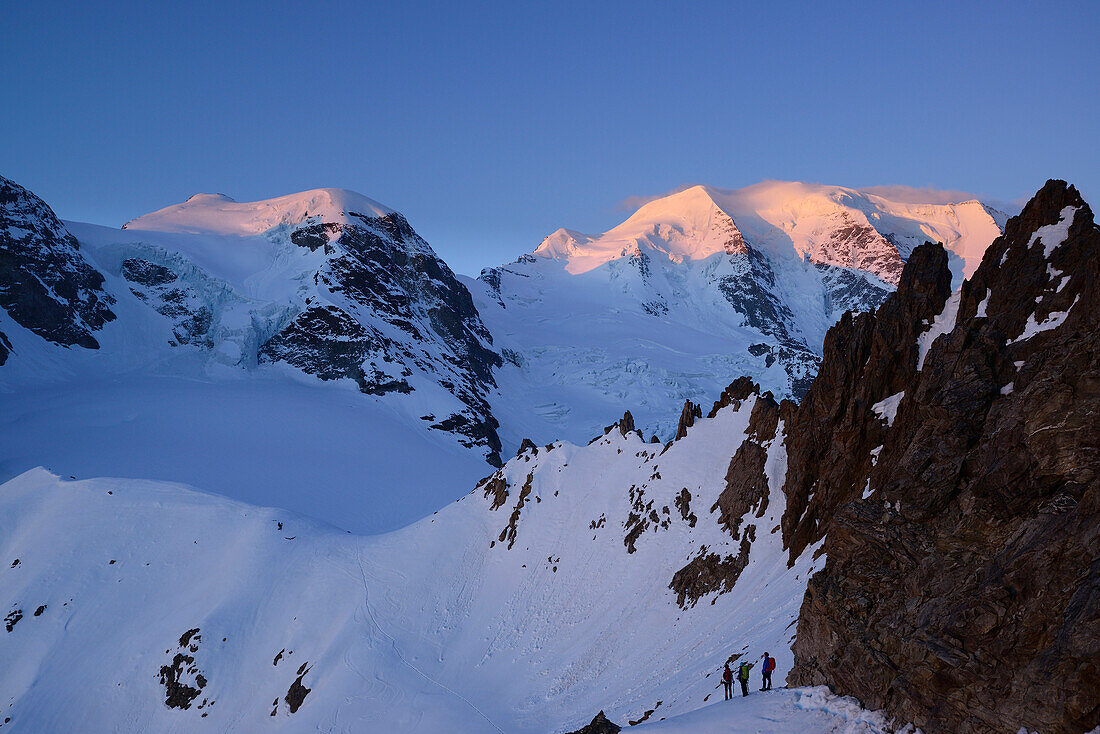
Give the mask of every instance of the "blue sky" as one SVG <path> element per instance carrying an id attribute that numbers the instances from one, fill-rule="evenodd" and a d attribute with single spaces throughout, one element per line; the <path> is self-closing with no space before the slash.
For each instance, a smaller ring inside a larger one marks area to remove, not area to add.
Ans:
<path id="1" fill-rule="evenodd" d="M 627 216 L 626 203 L 695 182 L 734 189 L 769 177 L 861 186 L 893 184 L 961 190 L 999 201 L 1030 195 L 1049 177 L 1067 178 L 1090 196 L 1100 196 L 1100 43 L 1100 3 L 651 3 L 203 2 L 53 3 L 0 4 L 0 173 L 38 192 L 64 218 L 115 224 L 202 192 L 223 192 L 242 202 L 323 186 L 351 188 L 404 212 L 417 230 L 461 273 L 512 260 L 559 226 L 593 232 L 606 230 Z"/>

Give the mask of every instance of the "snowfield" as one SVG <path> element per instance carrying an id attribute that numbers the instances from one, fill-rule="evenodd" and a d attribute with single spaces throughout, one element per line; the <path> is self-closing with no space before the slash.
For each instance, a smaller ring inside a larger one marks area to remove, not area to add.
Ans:
<path id="1" fill-rule="evenodd" d="M 495 510 L 483 486 L 413 526 L 381 536 L 360 537 L 283 510 L 256 507 L 174 484 L 122 479 L 66 480 L 38 468 L 0 485 L 0 606 L 11 629 L 0 633 L 0 713 L 20 730 L 279 731 L 567 731 L 585 724 L 602 708 L 614 722 L 668 719 L 661 727 L 696 725 L 677 716 L 720 700 L 719 670 L 731 655 L 755 660 L 766 650 L 778 659 L 778 684 L 792 664 L 790 644 L 807 577 L 824 562 L 809 550 L 788 569 L 777 526 L 784 498 L 775 484 L 786 463 L 779 438 L 768 449 L 769 504 L 763 517 L 744 518 L 758 526 L 745 569 L 732 590 L 680 605 L 667 580 L 704 546 L 721 554 L 736 544 L 708 511 L 745 428 L 754 398 L 698 423 L 668 449 L 615 429 L 586 448 L 567 444 L 527 449 L 499 472 L 501 477 L 530 486 L 525 502 L 513 493 Z M 854 715 L 816 701 L 826 693 L 776 691 L 692 714 L 723 728 L 779 715 L 806 732 L 831 731 Z M 676 513 L 637 538 L 634 554 L 625 548 L 623 522 L 631 510 L 631 488 L 644 485 L 657 508 L 686 486 L 699 521 L 693 527 Z M 499 539 L 510 523 L 515 529 L 512 547 Z"/>
<path id="2" fill-rule="evenodd" d="M 639 731 L 667 734 L 763 734 L 774 732 L 789 734 L 816 734 L 823 731 L 838 734 L 919 734 L 920 730 L 909 724 L 897 724 L 880 712 L 864 710 L 855 699 L 833 695 L 826 686 L 806 688 L 777 689 L 743 699 L 739 693 L 731 703 L 720 702 L 661 722 L 641 724 Z"/>
<path id="3" fill-rule="evenodd" d="M 354 389 L 291 379 L 274 374 L 230 379 L 145 375 L 109 377 L 0 393 L 0 482 L 41 464 L 63 477 L 109 476 L 178 481 L 248 503 L 281 507 L 359 533 L 372 534 L 402 528 L 466 493 L 473 484 L 492 469 L 479 457 L 402 420 L 400 412 L 363 396 Z"/>
<path id="4" fill-rule="evenodd" d="M 326 223 L 352 224 L 356 222 L 355 214 L 365 214 L 372 217 L 382 217 L 396 212 L 365 196 L 345 189 L 323 188 L 255 202 L 238 202 L 223 194 L 196 194 L 181 204 L 173 205 L 137 218 L 123 225 L 124 229 L 182 233 L 248 236 L 261 235 L 279 227 L 293 226 L 311 218 L 318 217 Z"/>

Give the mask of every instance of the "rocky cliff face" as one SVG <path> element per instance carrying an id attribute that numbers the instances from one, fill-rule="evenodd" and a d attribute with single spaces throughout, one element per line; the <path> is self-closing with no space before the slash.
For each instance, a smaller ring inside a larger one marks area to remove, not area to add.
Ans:
<path id="1" fill-rule="evenodd" d="M 945 250 L 929 243 L 914 250 L 895 293 L 891 295 L 876 313 L 846 314 L 826 335 L 823 363 L 804 400 L 798 405 L 784 400 L 783 410 L 790 461 L 785 487 L 789 505 L 782 521 L 792 560 L 807 546 L 821 539 L 838 507 L 864 488 L 863 483 L 876 459 L 872 452 L 881 445 L 884 426 L 874 407 L 912 383 L 917 372 L 920 334 L 930 326 L 950 295 L 950 278 Z"/>
<path id="2" fill-rule="evenodd" d="M 455 433 L 466 446 L 486 446 L 490 462 L 499 466 L 501 444 L 496 431 L 498 426 L 486 398 L 495 385 L 493 369 L 502 363 L 465 287 L 398 212 L 374 217 L 350 212 L 351 223 L 314 221 L 317 216 L 296 227 L 289 235 L 292 243 L 328 255 L 314 279 L 327 303 L 310 302 L 302 312 L 260 348 L 259 361 L 285 362 L 323 379 L 350 378 L 363 392 L 378 395 L 413 392 L 417 387 L 412 379 L 415 373 L 427 374 L 462 403 L 456 410 L 424 416 L 433 429 Z"/>
<path id="3" fill-rule="evenodd" d="M 116 317 L 109 307 L 115 300 L 103 290 L 104 277 L 87 262 L 79 251 L 79 245 L 45 202 L 18 184 L 0 176 L 0 305 L 16 323 L 54 344 L 97 349 L 100 345 L 92 334 Z M 7 338 L 0 334 L 0 365 L 5 362 L 10 349 Z"/>
<path id="4" fill-rule="evenodd" d="M 875 313 L 845 319 L 828 334 L 821 372 L 801 406 L 783 405 L 790 455 L 783 530 L 792 558 L 823 535 L 827 564 L 811 581 L 802 607 L 789 685 L 824 684 L 931 732 L 1039 730 L 1045 732 L 1082 732 L 1100 724 L 1100 430 L 1100 237 L 1091 210 L 1072 186 L 1050 180 L 989 248 L 972 278 L 949 296 L 946 256 L 933 245 L 917 249 L 908 261 L 897 292 Z"/>

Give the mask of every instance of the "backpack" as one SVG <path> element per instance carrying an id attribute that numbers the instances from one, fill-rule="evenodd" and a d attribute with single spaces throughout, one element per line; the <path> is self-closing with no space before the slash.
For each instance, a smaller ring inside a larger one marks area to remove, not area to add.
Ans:
<path id="1" fill-rule="evenodd" d="M 739 679 L 742 681 L 749 681 L 749 675 L 750 667 L 746 664 L 741 664 L 739 674 Z"/>
<path id="2" fill-rule="evenodd" d="M 723 681 L 728 683 L 732 681 L 732 672 L 730 669 L 726 668 L 723 673 Z"/>
<path id="3" fill-rule="evenodd" d="M 771 672 L 775 669 L 776 665 L 774 658 L 769 657 L 765 663 L 764 668 L 764 672 Z"/>

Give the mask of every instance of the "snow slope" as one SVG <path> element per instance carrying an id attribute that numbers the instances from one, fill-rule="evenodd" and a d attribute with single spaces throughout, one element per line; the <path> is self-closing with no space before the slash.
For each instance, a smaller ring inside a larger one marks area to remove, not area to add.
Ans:
<path id="1" fill-rule="evenodd" d="M 807 734 L 819 732 L 831 732 L 837 734 L 914 734 L 920 730 L 908 725 L 898 725 L 880 712 L 864 710 L 855 699 L 833 695 L 826 686 L 809 688 L 781 689 L 743 699 L 739 692 L 732 702 L 720 702 L 662 721 L 641 724 L 638 731 L 666 734 L 762 734 L 766 732 L 782 732 L 786 734 Z"/>
<path id="2" fill-rule="evenodd" d="M 848 188 L 787 182 L 767 182 L 733 192 L 699 185 L 646 204 L 620 225 L 598 236 L 562 229 L 547 237 L 534 253 L 465 281 L 506 362 L 497 375 L 502 394 L 493 403 L 506 442 L 513 445 L 526 435 L 541 443 L 559 437 L 582 441 L 628 407 L 644 430 L 668 438 L 683 400 L 709 401 L 734 377 L 748 375 L 779 397 L 800 396 L 815 373 L 825 332 L 847 310 L 872 310 L 891 292 L 913 247 L 929 239 L 945 242 L 957 281 L 976 267 L 984 250 L 1000 232 L 1005 216 L 975 201 L 949 205 L 900 203 Z"/>
<path id="3" fill-rule="evenodd" d="M 707 510 L 722 487 L 729 458 L 743 440 L 755 397 L 696 422 L 685 437 L 666 448 L 616 428 L 587 446 L 527 447 L 489 482 L 413 526 L 381 536 L 357 537 L 280 510 L 263 509 L 169 484 L 117 479 L 66 481 L 37 468 L 0 486 L 0 607 L 13 629 L 0 632 L 0 712 L 20 730 L 252 731 L 263 727 L 283 731 L 566 731 L 582 725 L 602 708 L 616 721 L 675 716 L 716 700 L 719 669 L 730 656 L 758 657 L 765 649 L 778 659 L 777 681 L 793 663 L 789 645 L 808 575 L 824 561 L 808 552 L 788 569 L 777 526 L 784 506 L 779 481 L 786 465 L 780 437 L 766 444 L 770 502 L 759 518 L 751 511 L 755 540 L 738 543 Z M 680 602 L 668 583 L 676 571 L 702 552 L 737 553 L 747 546 L 747 563 L 732 589 Z M 636 536 L 632 553 L 623 539 L 642 488 L 661 521 Z M 687 489 L 696 521 L 661 507 Z"/>
<path id="4" fill-rule="evenodd" d="M 141 374 L 72 381 L 0 394 L 0 483 L 40 464 L 65 477 L 114 476 L 183 482 L 252 504 L 278 506 L 359 533 L 377 533 L 396 529 L 422 518 L 467 492 L 474 482 L 492 469 L 477 455 L 406 422 L 398 412 L 351 389 L 267 374 L 227 379 Z"/>

